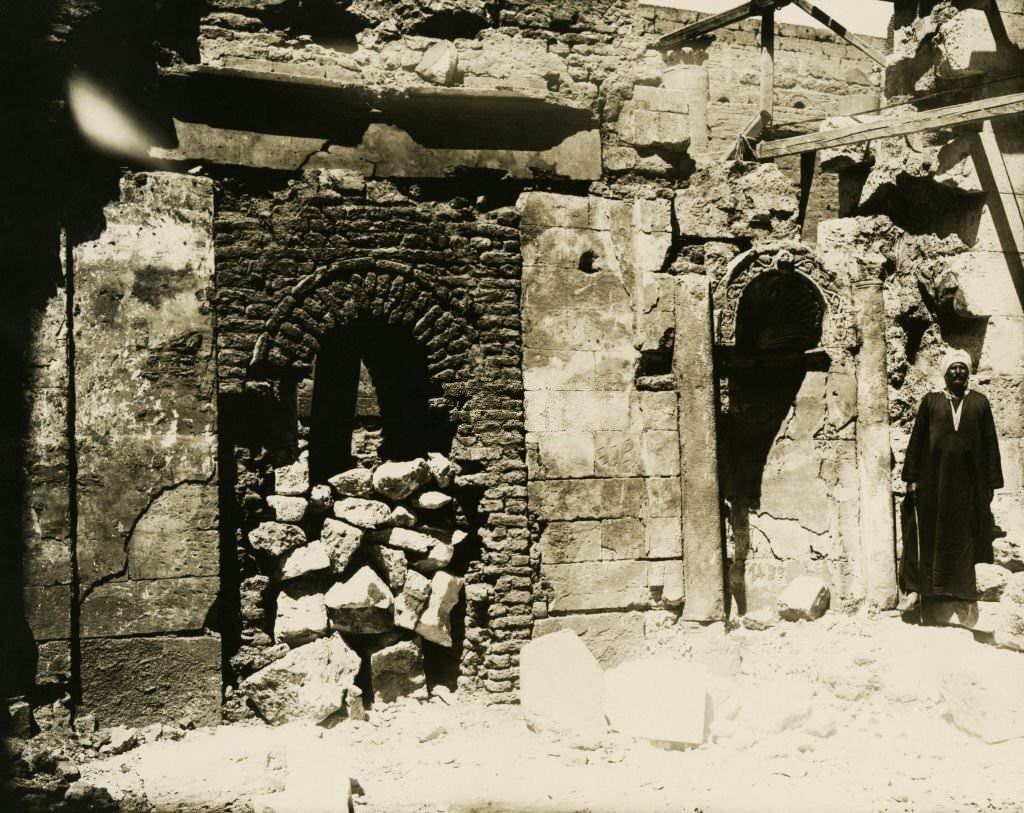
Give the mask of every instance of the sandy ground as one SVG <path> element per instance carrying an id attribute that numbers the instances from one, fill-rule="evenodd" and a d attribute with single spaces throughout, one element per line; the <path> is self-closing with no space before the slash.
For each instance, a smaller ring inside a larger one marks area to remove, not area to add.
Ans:
<path id="1" fill-rule="evenodd" d="M 610 732 L 600 743 L 585 743 L 528 728 L 518 706 L 486 706 L 449 698 L 402 702 L 373 710 L 367 722 L 345 721 L 335 727 L 239 725 L 194 732 L 177 742 L 151 742 L 124 754 L 83 766 L 82 781 L 108 788 L 113 796 L 143 792 L 158 810 L 345 811 L 345 789 L 354 787 L 353 808 L 361 813 L 477 813 L 507 811 L 598 813 L 864 811 L 1024 811 L 1024 736 L 987 743 L 977 733 L 997 739 L 1024 728 L 1003 723 L 1024 720 L 1024 654 L 999 651 L 975 642 L 965 630 L 909 627 L 894 619 L 835 618 L 812 623 L 784 624 L 765 632 L 667 629 L 661 647 L 670 653 L 705 663 L 712 672 L 711 717 L 706 744 L 685 750 L 667 750 Z"/>

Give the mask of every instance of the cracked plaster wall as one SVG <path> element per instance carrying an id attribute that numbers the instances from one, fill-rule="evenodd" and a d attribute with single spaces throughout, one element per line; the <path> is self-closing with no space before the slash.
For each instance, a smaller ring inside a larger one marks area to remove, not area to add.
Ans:
<path id="1" fill-rule="evenodd" d="M 168 173 L 127 173 L 121 179 L 120 198 L 105 208 L 106 227 L 97 239 L 76 245 L 73 252 L 77 487 L 77 558 L 79 575 L 82 703 L 109 723 L 191 715 L 195 720 L 216 721 L 219 707 L 220 647 L 202 636 L 220 586 L 216 470 L 216 419 L 213 317 L 209 299 L 213 285 L 212 184 L 208 179 Z M 129 661 L 155 643 L 139 636 L 190 636 L 164 646 L 164 654 L 176 665 L 151 686 L 137 686 L 100 666 L 105 657 Z M 202 692 L 188 693 L 194 681 L 177 682 L 170 678 L 175 672 L 209 677 Z"/>

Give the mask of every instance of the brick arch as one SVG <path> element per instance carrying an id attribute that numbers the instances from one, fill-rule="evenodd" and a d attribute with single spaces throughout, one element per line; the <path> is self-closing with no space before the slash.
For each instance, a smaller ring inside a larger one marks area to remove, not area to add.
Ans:
<path id="1" fill-rule="evenodd" d="M 821 264 L 809 248 L 797 243 L 774 243 L 743 252 L 731 262 L 723 278 L 713 292 L 716 343 L 727 346 L 735 345 L 739 303 L 747 286 L 757 278 L 766 273 L 789 272 L 796 273 L 811 283 L 825 305 L 822 321 L 821 345 L 826 348 L 847 349 L 856 346 L 856 335 L 853 325 L 850 297 L 835 275 Z"/>
<path id="2" fill-rule="evenodd" d="M 402 263 L 360 257 L 337 262 L 302 278 L 282 300 L 266 323 L 256 342 L 250 362 L 250 372 L 260 375 L 289 371 L 299 376 L 310 375 L 323 340 L 337 329 L 361 318 L 408 329 L 425 351 L 430 378 L 442 386 L 464 379 L 474 332 L 465 315 L 466 306 L 439 281 L 417 276 L 412 268 Z"/>

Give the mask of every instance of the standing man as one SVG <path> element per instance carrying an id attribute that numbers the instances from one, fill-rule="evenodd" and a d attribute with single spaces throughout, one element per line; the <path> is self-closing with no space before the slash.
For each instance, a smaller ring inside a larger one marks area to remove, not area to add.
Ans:
<path id="1" fill-rule="evenodd" d="M 916 502 L 917 544 L 905 539 L 900 586 L 906 595 L 899 609 L 906 612 L 916 606 L 922 597 L 945 597 L 972 600 L 976 599 L 975 563 L 993 561 L 990 505 L 994 490 L 1004 486 L 995 426 L 988 398 L 968 387 L 971 359 L 966 350 L 949 350 L 941 363 L 945 389 L 925 395 L 917 413 L 901 476 L 908 485 L 908 499 Z"/>

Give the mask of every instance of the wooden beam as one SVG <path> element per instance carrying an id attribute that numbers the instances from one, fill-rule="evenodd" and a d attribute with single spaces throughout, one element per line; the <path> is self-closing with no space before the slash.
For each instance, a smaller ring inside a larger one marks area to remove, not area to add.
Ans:
<path id="1" fill-rule="evenodd" d="M 753 143 L 761 138 L 769 123 L 764 112 L 760 110 L 739 135 L 736 141 L 723 156 L 723 160 L 747 160 L 751 158 L 757 158 Z"/>
<path id="2" fill-rule="evenodd" d="M 762 113 L 767 115 L 767 120 L 769 127 L 773 117 L 774 107 L 774 7 L 764 11 L 761 16 L 760 39 L 760 59 L 761 67 L 760 90 L 760 109 Z"/>
<path id="3" fill-rule="evenodd" d="M 751 0 L 741 5 L 705 18 L 663 36 L 653 46 L 660 50 L 669 50 L 677 48 L 693 40 L 707 36 L 718 29 L 756 15 L 760 14 L 767 9 L 774 9 L 788 4 L 791 0 Z"/>
<path id="4" fill-rule="evenodd" d="M 764 142 L 758 145 L 757 155 L 760 160 L 817 150 L 842 147 L 874 140 L 901 136 L 924 131 L 956 126 L 1012 114 L 1024 112 L 1024 93 L 1016 93 L 912 113 L 899 118 L 881 119 L 855 125 Z"/>
<path id="5" fill-rule="evenodd" d="M 866 55 L 878 64 L 884 67 L 886 63 L 883 55 L 852 37 L 847 28 L 818 7 L 807 0 L 790 0 L 797 6 L 813 18 L 821 23 L 838 36 Z"/>

